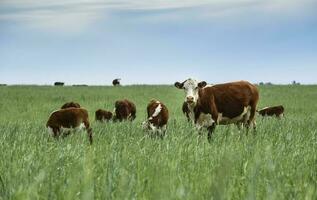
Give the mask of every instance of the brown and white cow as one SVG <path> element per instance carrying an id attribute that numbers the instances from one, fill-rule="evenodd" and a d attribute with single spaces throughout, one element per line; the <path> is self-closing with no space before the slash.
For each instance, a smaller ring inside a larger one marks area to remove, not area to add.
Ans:
<path id="1" fill-rule="evenodd" d="M 283 117 L 284 115 L 284 107 L 281 105 L 277 106 L 269 107 L 262 108 L 262 109 L 257 111 L 260 115 L 265 116 L 274 116 L 274 115 L 279 118 Z"/>
<path id="2" fill-rule="evenodd" d="M 119 121 L 128 120 L 133 121 L 136 117 L 136 107 L 134 103 L 126 99 L 122 99 L 124 100 L 119 100 L 115 102 L 114 116 L 113 119 L 115 121 Z"/>
<path id="3" fill-rule="evenodd" d="M 64 104 L 61 108 L 61 109 L 70 108 L 80 108 L 81 107 L 80 104 L 79 104 L 75 102 L 68 102 Z"/>
<path id="4" fill-rule="evenodd" d="M 87 132 L 90 144 L 92 144 L 93 139 L 92 138 L 92 130 L 90 127 L 89 119 L 87 110 L 82 108 L 67 108 L 65 109 L 61 109 L 56 111 L 51 114 L 46 124 L 46 126 L 51 134 L 56 138 L 57 138 L 61 135 L 65 136 L 69 134 L 72 129 L 76 130 L 85 129 Z"/>
<path id="5" fill-rule="evenodd" d="M 193 79 L 188 79 L 181 83 L 177 82 L 175 84 L 176 87 L 185 91 L 185 102 L 187 102 L 188 106 L 194 113 L 194 121 L 198 129 L 205 127 L 208 129 L 208 138 L 209 140 L 214 129 L 217 124 L 229 124 L 233 123 L 238 124 L 244 124 L 247 128 L 251 125 L 255 126 L 255 116 L 256 108 L 259 98 L 259 93 L 257 88 L 252 84 L 246 81 L 240 81 L 213 85 L 210 87 L 204 87 L 208 84 L 205 81 L 199 82 Z"/>
<path id="6" fill-rule="evenodd" d="M 111 120 L 113 115 L 112 112 L 101 109 L 98 109 L 95 113 L 95 119 L 96 121 L 107 122 Z"/>
<path id="7" fill-rule="evenodd" d="M 155 134 L 159 134 L 159 136 L 163 137 L 165 134 L 169 117 L 169 113 L 167 108 L 164 104 L 159 101 L 155 100 L 151 100 L 149 104 L 147 106 L 147 120 L 142 123 L 142 127 L 144 130 L 148 130 L 153 133 Z"/>

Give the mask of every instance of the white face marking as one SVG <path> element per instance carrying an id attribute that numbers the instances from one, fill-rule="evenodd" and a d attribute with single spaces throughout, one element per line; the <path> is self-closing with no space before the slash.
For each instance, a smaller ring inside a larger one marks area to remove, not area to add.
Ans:
<path id="1" fill-rule="evenodd" d="M 159 105 L 155 108 L 155 110 L 152 116 L 153 117 L 154 117 L 158 116 L 162 109 L 162 108 L 161 104 L 157 104 Z"/>
<path id="2" fill-rule="evenodd" d="M 184 86 L 183 86 L 185 93 L 185 100 L 183 101 L 187 102 L 189 100 L 187 99 L 192 99 L 193 104 L 197 104 L 196 103 L 198 99 L 198 83 L 200 83 L 196 80 L 192 79 L 188 79 L 184 82 Z"/>

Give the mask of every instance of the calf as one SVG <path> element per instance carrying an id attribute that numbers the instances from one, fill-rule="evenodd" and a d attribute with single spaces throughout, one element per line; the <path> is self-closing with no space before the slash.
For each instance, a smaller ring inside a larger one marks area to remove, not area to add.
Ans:
<path id="1" fill-rule="evenodd" d="M 278 105 L 280 106 L 266 107 L 264 108 L 258 111 L 257 111 L 260 115 L 265 116 L 274 116 L 274 115 L 279 118 L 283 117 L 284 115 L 284 107 L 282 105 Z"/>
<path id="2" fill-rule="evenodd" d="M 106 111 L 107 110 L 98 109 L 95 113 L 95 119 L 96 121 L 100 121 L 104 122 L 105 121 L 107 122 L 111 120 L 113 115 L 112 112 Z"/>
<path id="3" fill-rule="evenodd" d="M 46 124 L 46 126 L 55 138 L 58 138 L 61 134 L 65 135 L 69 133 L 69 129 L 74 129 L 76 130 L 81 129 L 85 129 L 87 132 L 90 144 L 92 144 L 93 139 L 92 138 L 92 130 L 90 127 L 87 110 L 82 108 L 67 108 L 65 109 L 61 109 L 52 113 L 49 118 Z M 65 133 L 64 131 L 66 131 L 66 134 Z"/>
<path id="4" fill-rule="evenodd" d="M 79 104 L 75 102 L 68 102 L 64 104 L 61 108 L 61 109 L 70 108 L 80 108 L 81 107 L 80 104 Z"/>
<path id="5" fill-rule="evenodd" d="M 151 100 L 147 107 L 147 115 L 148 119 L 142 123 L 142 127 L 144 130 L 148 130 L 154 133 L 156 133 L 160 134 L 161 137 L 164 136 L 165 132 L 166 132 L 167 124 L 169 117 L 168 109 L 167 108 L 164 104 L 159 101 L 155 100 Z"/>
<path id="6" fill-rule="evenodd" d="M 210 87 L 204 87 L 208 84 L 204 81 L 200 82 L 192 79 L 188 79 L 181 83 L 177 82 L 174 84 L 177 88 L 185 90 L 186 95 L 185 98 L 185 102 L 193 109 L 194 115 L 194 122 L 198 129 L 205 127 L 208 129 L 208 139 L 210 139 L 213 131 L 217 124 L 229 124 L 233 123 L 240 124 L 244 124 L 247 128 L 251 125 L 255 126 L 255 116 L 256 108 L 259 97 L 258 89 L 252 84 L 246 81 L 240 81 L 214 85 Z"/>
<path id="7" fill-rule="evenodd" d="M 126 99 L 122 100 L 119 100 L 115 102 L 115 107 L 114 112 L 115 114 L 113 118 L 114 121 L 119 121 L 128 120 L 133 121 L 136 117 L 136 107 L 134 103 Z"/>

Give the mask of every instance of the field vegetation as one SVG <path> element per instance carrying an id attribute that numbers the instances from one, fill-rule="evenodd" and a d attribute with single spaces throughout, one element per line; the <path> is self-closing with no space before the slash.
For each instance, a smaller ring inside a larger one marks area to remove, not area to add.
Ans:
<path id="1" fill-rule="evenodd" d="M 248 133 L 244 130 L 240 131 L 233 125 L 217 127 L 210 144 L 205 136 L 200 138 L 193 126 L 187 122 L 181 111 L 181 107 L 184 96 L 183 92 L 171 86 L 79 87 L 17 86 L 6 86 L 0 89 L 0 199 L 150 199 L 317 199 L 317 86 L 259 86 L 260 92 L 259 108 L 266 106 L 283 104 L 285 108 L 285 118 L 281 119 L 257 117 L 257 131 Z M 82 132 L 71 135 L 64 139 L 56 140 L 48 136 L 45 124 L 51 112 L 57 109 L 67 101 L 75 101 L 88 110 L 94 134 L 94 143 L 90 147 L 86 134 Z M 146 105 L 153 97 L 165 103 L 170 112 L 167 135 L 163 140 L 150 138 L 141 130 L 141 123 L 146 117 Z M 137 109 L 137 119 L 132 122 L 102 124 L 94 121 L 94 112 L 100 108 L 113 110 L 115 100 L 127 98 L 135 102 Z"/>

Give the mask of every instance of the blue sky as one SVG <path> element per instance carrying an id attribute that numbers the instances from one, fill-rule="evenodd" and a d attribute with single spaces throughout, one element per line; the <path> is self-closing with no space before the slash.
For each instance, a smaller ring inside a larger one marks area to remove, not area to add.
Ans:
<path id="1" fill-rule="evenodd" d="M 63 81 L 67 84 L 89 84 L 93 85 L 110 84 L 113 78 L 121 77 L 123 84 L 170 84 L 191 77 L 213 83 L 225 82 L 244 79 L 253 82 L 289 83 L 293 80 L 308 84 L 317 83 L 317 1 L 307 0 L 178 0 L 171 1 L 161 0 L 68 0 L 0 0 L 0 83 L 15 84 L 50 84 L 55 81 Z"/>

